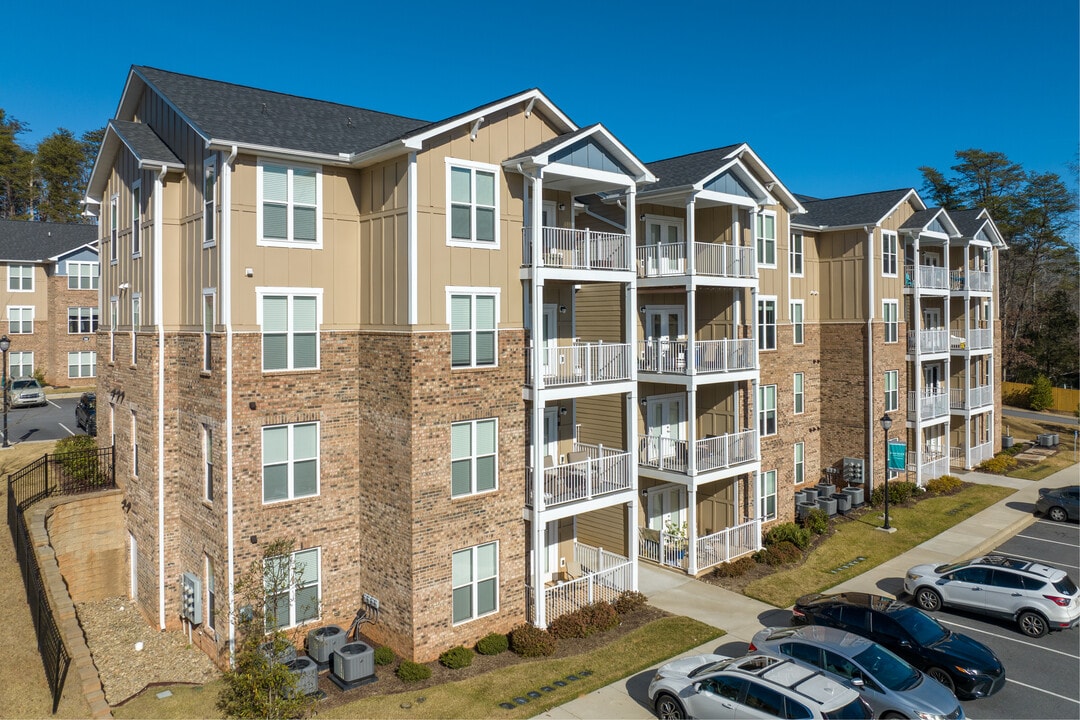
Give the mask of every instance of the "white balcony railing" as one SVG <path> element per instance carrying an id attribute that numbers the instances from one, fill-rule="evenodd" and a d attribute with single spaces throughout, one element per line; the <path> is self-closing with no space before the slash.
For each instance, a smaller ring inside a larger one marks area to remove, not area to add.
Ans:
<path id="1" fill-rule="evenodd" d="M 920 289 L 941 290 L 948 290 L 950 286 L 949 273 L 946 268 L 927 265 L 905 265 L 905 287 L 916 287 Z"/>
<path id="2" fill-rule="evenodd" d="M 600 548 L 596 548 L 574 541 L 574 560 L 581 573 L 580 577 L 572 578 L 544 588 L 544 595 L 546 618 L 548 623 L 560 616 L 577 610 L 587 605 L 602 601 L 611 602 L 624 592 L 633 590 L 633 570 L 631 561 L 625 557 Z"/>
<path id="3" fill-rule="evenodd" d="M 575 343 L 571 345 L 549 345 L 541 351 L 543 381 L 546 386 L 558 386 L 630 380 L 631 376 L 632 360 L 629 343 L 600 343 Z M 526 357 L 527 384 L 533 384 L 531 345 Z"/>
<path id="4" fill-rule="evenodd" d="M 636 250 L 639 274 L 644 277 L 659 277 L 681 275 L 687 273 L 686 260 L 686 248 L 685 243 L 662 243 L 639 246 Z"/>
<path id="5" fill-rule="evenodd" d="M 545 507 L 553 507 L 588 500 L 632 489 L 633 477 L 630 452 L 596 445 L 575 444 L 576 451 L 588 454 L 586 459 L 558 464 L 543 470 L 543 502 Z M 533 481 L 534 475 L 533 468 L 529 466 L 526 470 L 526 503 L 531 507 L 535 506 Z"/>
<path id="6" fill-rule="evenodd" d="M 921 466 L 919 463 L 916 451 L 909 451 L 907 459 L 908 470 L 916 472 L 919 484 L 924 485 L 927 481 L 948 473 L 950 464 L 950 457 L 944 450 L 928 449 L 923 452 Z"/>
<path id="7" fill-rule="evenodd" d="M 741 465 L 757 461 L 758 453 L 756 428 L 735 433 L 702 439 L 693 443 L 695 449 L 696 473 L 702 473 Z M 638 461 L 640 466 L 686 474 L 690 473 L 688 449 L 690 442 L 652 435 L 645 435 L 639 439 Z"/>
<path id="8" fill-rule="evenodd" d="M 952 271 L 950 278 L 950 290 L 955 291 L 962 291 L 966 289 L 971 291 L 980 292 L 988 292 L 992 290 L 992 273 L 985 271 L 959 269 Z"/>
<path id="9" fill-rule="evenodd" d="M 912 331 L 907 332 L 907 352 L 912 355 L 915 351 L 916 345 L 916 333 L 918 335 L 920 350 L 921 354 L 931 354 L 948 352 L 950 346 L 949 335 L 948 331 L 943 329 L 936 329 L 934 330 Z"/>
<path id="10" fill-rule="evenodd" d="M 746 522 L 697 539 L 696 543 L 696 555 L 697 567 L 699 571 L 731 560 L 741 556 L 761 549 L 761 519 L 754 518 Z"/>
<path id="11" fill-rule="evenodd" d="M 987 442 L 982 444 L 970 447 L 970 449 L 963 445 L 950 447 L 950 464 L 952 468 L 959 469 L 970 469 L 993 457 L 993 446 L 991 442 Z"/>
<path id="12" fill-rule="evenodd" d="M 991 329 L 968 329 L 965 335 L 955 334 L 963 331 L 954 330 L 950 333 L 950 349 L 954 351 L 963 350 L 975 350 L 988 349 L 993 346 L 993 334 Z"/>
<path id="13" fill-rule="evenodd" d="M 988 406 L 993 404 L 993 387 L 989 385 L 971 388 L 966 391 L 962 388 L 950 388 L 950 405 L 953 410 L 969 410 Z"/>
<path id="14" fill-rule="evenodd" d="M 945 416 L 949 414 L 950 409 L 949 394 L 942 392 L 913 392 L 908 392 L 908 415 L 913 421 L 928 420 Z"/>
<path id="15" fill-rule="evenodd" d="M 688 341 L 649 340 L 639 342 L 638 369 L 643 372 L 650 372 L 684 374 L 689 372 L 686 361 L 688 354 L 693 357 L 696 373 L 718 373 L 750 370 L 754 369 L 753 339 L 720 339 L 722 340 L 694 341 L 692 353 Z"/>
<path id="16" fill-rule="evenodd" d="M 719 277 L 744 278 L 756 278 L 756 269 L 754 248 L 716 243 L 694 242 L 694 273 L 701 275 Z M 658 277 L 683 275 L 689 272 L 685 243 L 663 243 L 639 246 L 636 250 L 639 274 L 644 277 Z"/>
<path id="17" fill-rule="evenodd" d="M 541 240 L 537 262 L 543 266 L 564 269 L 587 270 L 631 270 L 630 238 L 627 234 L 552 227 L 541 227 Z M 533 227 L 523 227 L 523 264 L 532 265 L 535 245 Z"/>

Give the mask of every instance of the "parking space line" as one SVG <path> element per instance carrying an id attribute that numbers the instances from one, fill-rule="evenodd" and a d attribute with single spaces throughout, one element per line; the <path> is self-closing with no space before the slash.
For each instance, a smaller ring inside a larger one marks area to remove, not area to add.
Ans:
<path id="1" fill-rule="evenodd" d="M 1056 544 L 1074 548 L 1079 546 L 1075 543 L 1070 543 L 1046 539 L 1024 535 L 1017 535 L 1013 537 L 1019 538 L 1030 539 L 1042 542 Z"/>
<path id="2" fill-rule="evenodd" d="M 1008 555 L 1015 558 L 1034 561 L 1040 563 L 1047 563 L 1051 562 L 1040 558 L 1032 557 L 1009 552 Z M 1080 569 L 1080 566 L 1063 563 L 1054 561 L 1052 565 L 1056 566 Z"/>
<path id="3" fill-rule="evenodd" d="M 58 409 L 62 409 L 60 405 L 57 404 L 51 400 L 47 400 L 47 403 L 57 408 Z"/>
<path id="4" fill-rule="evenodd" d="M 1080 655 L 1073 654 L 1022 640 L 1013 637 L 1000 634 L 950 621 L 937 617 L 938 621 L 948 625 L 956 626 L 965 630 L 976 632 L 1036 648 L 1075 659 L 1080 659 Z"/>
<path id="5" fill-rule="evenodd" d="M 62 423 L 58 423 L 58 425 L 66 431 L 69 435 L 74 436 L 76 433 L 72 431 L 68 428 Z"/>
<path id="6" fill-rule="evenodd" d="M 1076 704 L 1080 704 L 1080 700 L 1066 696 L 1035 686 L 1015 680 L 1011 678 L 1006 678 L 1007 682 L 1012 683 L 1040 692 L 1072 702 Z"/>

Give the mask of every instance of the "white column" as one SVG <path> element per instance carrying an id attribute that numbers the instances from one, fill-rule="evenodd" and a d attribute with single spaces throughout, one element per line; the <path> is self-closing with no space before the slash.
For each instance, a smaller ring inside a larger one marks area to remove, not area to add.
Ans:
<path id="1" fill-rule="evenodd" d="M 696 271 L 695 251 L 696 233 L 695 202 L 695 195 L 691 194 L 687 200 L 686 209 L 686 239 L 685 239 L 687 259 L 686 260 L 686 273 L 692 276 Z"/>
<path id="2" fill-rule="evenodd" d="M 693 277 L 691 277 L 687 297 L 687 336 L 688 340 L 687 353 L 687 367 L 690 377 L 696 376 L 696 360 L 697 356 L 696 349 L 696 295 L 695 282 Z"/>
<path id="3" fill-rule="evenodd" d="M 627 267 L 631 269 L 635 269 L 636 246 L 636 230 L 637 226 L 636 217 L 636 186 L 632 185 L 627 190 L 625 202 L 626 212 L 626 226 L 628 238 L 627 256 Z"/>
<path id="4" fill-rule="evenodd" d="M 691 484 L 687 489 L 688 507 L 688 529 L 687 538 L 688 546 L 687 551 L 688 555 L 687 570 L 690 575 L 696 575 L 698 567 L 696 553 L 697 527 L 697 511 L 696 507 L 697 493 L 695 486 Z"/>

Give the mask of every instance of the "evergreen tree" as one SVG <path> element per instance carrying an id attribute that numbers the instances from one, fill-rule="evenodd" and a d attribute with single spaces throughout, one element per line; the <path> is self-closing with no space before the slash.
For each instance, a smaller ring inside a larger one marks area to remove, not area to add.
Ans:
<path id="1" fill-rule="evenodd" d="M 17 136 L 28 129 L 26 125 L 14 118 L 8 116 L 4 110 L 0 107 L 0 218 L 22 220 L 32 219 L 34 199 L 36 192 L 33 182 L 34 154 L 18 145 Z"/>
<path id="2" fill-rule="evenodd" d="M 40 189 L 36 210 L 37 218 L 42 221 L 69 223 L 79 222 L 82 217 L 83 180 L 85 160 L 84 147 L 69 130 L 62 128 L 46 138 L 38 146 L 35 167 L 35 178 Z"/>

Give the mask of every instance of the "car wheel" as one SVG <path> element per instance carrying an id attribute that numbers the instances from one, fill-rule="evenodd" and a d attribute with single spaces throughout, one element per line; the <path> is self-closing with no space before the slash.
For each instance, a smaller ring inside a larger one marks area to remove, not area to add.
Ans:
<path id="1" fill-rule="evenodd" d="M 1056 522 L 1064 522 L 1067 518 L 1067 513 L 1062 507 L 1051 507 L 1047 514 L 1050 519 Z"/>
<path id="2" fill-rule="evenodd" d="M 926 672 L 929 676 L 943 685 L 951 692 L 955 695 L 955 684 L 952 678 L 944 669 L 937 667 L 932 667 Z"/>
<path id="3" fill-rule="evenodd" d="M 882 720 L 908 720 L 906 715 L 896 712 L 890 712 L 885 713 L 881 715 Z"/>
<path id="4" fill-rule="evenodd" d="M 82 424 L 77 415 L 76 416 L 76 425 L 77 429 L 78 429 L 82 428 Z"/>
<path id="5" fill-rule="evenodd" d="M 680 702 L 673 695 L 666 693 L 661 693 L 657 698 L 655 704 L 656 713 L 660 720 L 684 720 L 687 716 Z"/>
<path id="6" fill-rule="evenodd" d="M 933 589 L 924 587 L 917 590 L 915 597 L 918 607 L 927 611 L 936 611 L 940 609 L 942 605 L 942 599 L 939 593 Z"/>
<path id="7" fill-rule="evenodd" d="M 1044 636 L 1048 631 L 1047 621 L 1039 614 L 1031 611 L 1025 611 L 1020 614 L 1017 620 L 1021 631 L 1029 637 L 1036 638 Z"/>

